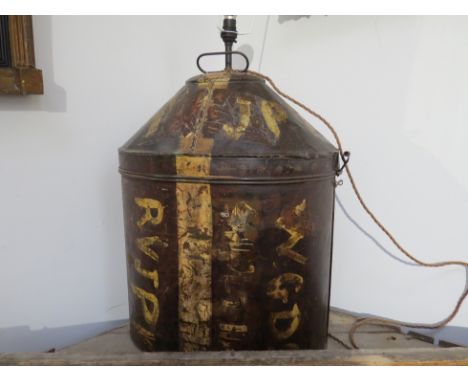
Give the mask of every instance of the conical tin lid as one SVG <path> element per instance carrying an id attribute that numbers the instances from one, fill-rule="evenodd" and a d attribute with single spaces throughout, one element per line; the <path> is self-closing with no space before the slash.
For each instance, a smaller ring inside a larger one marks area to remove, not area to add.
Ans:
<path id="1" fill-rule="evenodd" d="M 264 80 L 250 73 L 224 71 L 197 76 L 188 80 L 183 88 L 172 98 L 120 149 L 121 171 L 144 174 L 152 176 L 171 176 L 176 174 L 175 158 L 180 156 L 209 157 L 211 162 L 218 164 L 209 174 L 218 177 L 236 177 L 261 178 L 314 176 L 335 173 L 338 160 L 337 149 L 330 143 L 281 98 L 267 86 Z"/>

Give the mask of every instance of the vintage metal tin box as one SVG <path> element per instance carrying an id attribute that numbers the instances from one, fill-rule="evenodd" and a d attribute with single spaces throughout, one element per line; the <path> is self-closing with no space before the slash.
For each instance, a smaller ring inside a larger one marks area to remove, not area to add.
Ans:
<path id="1" fill-rule="evenodd" d="M 134 342 L 143 350 L 186 351 L 209 350 L 318 349 L 326 346 L 329 304 L 335 179 L 338 162 L 338 151 L 293 109 L 254 74 L 230 71 L 224 71 L 202 75 L 189 79 L 179 92 L 162 107 L 120 150 L 127 259 L 131 333 Z"/>

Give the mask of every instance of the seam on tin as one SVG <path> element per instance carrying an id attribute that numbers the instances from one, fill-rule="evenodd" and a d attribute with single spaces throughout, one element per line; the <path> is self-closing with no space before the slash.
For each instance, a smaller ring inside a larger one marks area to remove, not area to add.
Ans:
<path id="1" fill-rule="evenodd" d="M 227 155 L 213 155 L 209 153 L 205 154 L 199 153 L 189 153 L 191 152 L 184 153 L 156 154 L 152 151 L 148 150 L 144 150 L 128 149 L 122 148 L 118 150 L 119 154 L 124 155 L 128 154 L 134 156 L 150 156 L 154 158 L 163 158 L 177 156 L 181 155 L 184 156 L 198 156 L 209 157 L 213 159 L 221 158 L 248 159 L 282 159 L 286 160 L 289 159 L 312 160 L 326 158 L 332 158 L 339 154 L 337 150 L 331 153 L 318 153 L 312 156 L 307 156 L 290 154 L 286 155 L 278 154 L 269 154 L 268 156 L 254 155 L 241 155 L 237 154 Z"/>
<path id="2" fill-rule="evenodd" d="M 326 180 L 335 178 L 335 173 L 311 175 L 288 177 L 266 177 L 262 178 L 258 177 L 237 177 L 215 176 L 208 176 L 198 177 L 175 175 L 149 174 L 127 171 L 119 167 L 119 173 L 123 176 L 130 178 L 144 179 L 157 181 L 172 182 L 200 183 L 219 184 L 281 184 L 302 183 L 306 182 Z"/>

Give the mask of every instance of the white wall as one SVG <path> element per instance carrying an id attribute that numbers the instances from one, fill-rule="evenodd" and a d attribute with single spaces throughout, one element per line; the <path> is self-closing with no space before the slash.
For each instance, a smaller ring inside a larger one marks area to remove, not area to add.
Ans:
<path id="1" fill-rule="evenodd" d="M 46 95 L 21 98 L 0 97 L 0 310 L 0 350 L 40 350 L 28 344 L 27 336 L 1 343 L 7 332 L 19 327 L 49 334 L 39 345 L 46 348 L 64 344 L 43 328 L 82 327 L 73 340 L 92 334 L 87 328 L 116 324 L 128 316 L 120 182 L 117 167 L 117 148 L 196 72 L 195 59 L 199 53 L 223 48 L 216 28 L 218 17 L 58 17 L 38 16 L 34 18 L 37 66 L 43 69 Z M 271 16 L 255 17 L 251 35 L 239 37 L 239 47 L 253 55 L 252 68 L 268 74 L 286 91 L 327 116 L 341 132 L 346 148 L 352 151 L 351 167 L 369 204 L 402 242 L 422 260 L 468 259 L 465 242 L 468 210 L 468 173 L 466 169 L 465 147 L 468 137 L 468 17 L 352 17 L 320 16 L 297 18 Z M 360 209 L 345 178 L 345 185 L 338 189 L 338 197 L 349 217 L 337 206 L 332 295 L 332 306 L 399 319 L 432 322 L 443 318 L 452 308 L 465 285 L 465 272 L 458 268 L 431 270 L 407 265 L 394 259 L 379 246 L 402 258 Z M 446 336 L 460 336 L 468 333 L 468 306 L 464 306 Z M 242 19 L 247 28 L 252 18 Z"/>

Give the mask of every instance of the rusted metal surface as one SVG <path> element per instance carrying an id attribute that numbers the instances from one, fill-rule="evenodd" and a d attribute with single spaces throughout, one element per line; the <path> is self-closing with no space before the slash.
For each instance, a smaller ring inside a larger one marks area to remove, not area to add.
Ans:
<path id="1" fill-rule="evenodd" d="M 194 77 L 141 129 L 120 150 L 120 169 L 122 176 L 132 339 L 142 349 L 152 351 L 159 350 L 203 351 L 210 350 L 320 349 L 326 345 L 332 244 L 335 176 L 338 164 L 338 151 L 260 80 L 251 74 L 225 71 Z"/>

